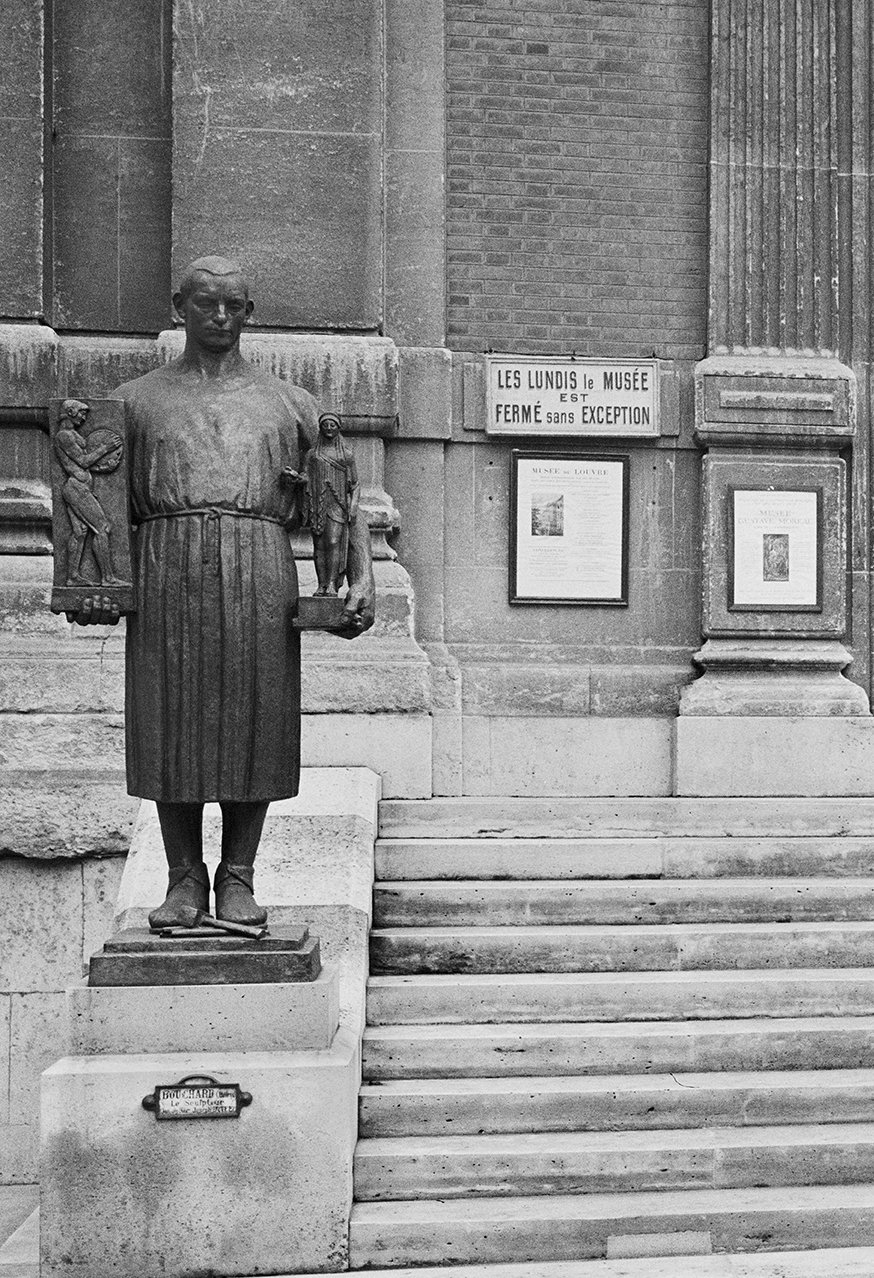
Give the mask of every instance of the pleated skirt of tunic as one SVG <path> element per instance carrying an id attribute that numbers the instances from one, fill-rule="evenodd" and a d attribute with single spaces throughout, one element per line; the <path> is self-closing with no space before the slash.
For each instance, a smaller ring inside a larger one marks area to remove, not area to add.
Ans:
<path id="1" fill-rule="evenodd" d="M 128 619 L 126 706 L 127 775 L 129 793 L 163 802 L 264 801 L 294 796 L 298 793 L 300 762 L 300 639 L 292 624 L 298 596 L 296 569 L 287 534 L 279 522 L 224 514 L 172 515 L 143 522 L 136 533 L 137 613 Z"/>

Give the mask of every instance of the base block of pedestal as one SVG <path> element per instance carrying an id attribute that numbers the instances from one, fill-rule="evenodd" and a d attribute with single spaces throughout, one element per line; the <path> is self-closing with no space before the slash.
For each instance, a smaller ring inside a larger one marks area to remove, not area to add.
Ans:
<path id="1" fill-rule="evenodd" d="M 42 1077 L 40 1272 L 44 1278 L 181 1278 L 196 1274 L 222 1276 L 339 1271 L 348 1266 L 347 1229 L 351 1200 L 358 1078 L 358 1041 L 341 1029 L 329 1050 L 310 1052 L 142 1055 L 64 1058 Z M 172 1085 L 193 1074 L 236 1084 L 253 1098 L 236 1118 L 159 1121 L 141 1103 L 158 1085 Z"/>
<path id="2" fill-rule="evenodd" d="M 874 716 L 747 716 L 680 716 L 676 721 L 675 792 L 678 796 L 858 796 L 874 794 Z"/>

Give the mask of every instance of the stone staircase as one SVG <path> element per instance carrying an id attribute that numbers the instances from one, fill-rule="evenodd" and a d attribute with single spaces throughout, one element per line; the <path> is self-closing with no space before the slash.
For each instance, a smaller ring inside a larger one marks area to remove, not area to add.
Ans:
<path id="1" fill-rule="evenodd" d="M 874 1275 L 874 799 L 447 799 L 382 803 L 351 1241 L 352 1269 L 510 1265 L 518 1275 L 675 1274 Z"/>

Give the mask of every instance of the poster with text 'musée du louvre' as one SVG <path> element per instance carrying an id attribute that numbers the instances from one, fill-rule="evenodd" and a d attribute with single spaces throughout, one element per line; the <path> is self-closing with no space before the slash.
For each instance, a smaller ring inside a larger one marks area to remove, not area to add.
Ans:
<path id="1" fill-rule="evenodd" d="M 556 604 L 622 606 L 628 603 L 628 456 L 599 456 L 514 450 L 511 455 L 510 571 L 509 599 L 512 604 Z"/>

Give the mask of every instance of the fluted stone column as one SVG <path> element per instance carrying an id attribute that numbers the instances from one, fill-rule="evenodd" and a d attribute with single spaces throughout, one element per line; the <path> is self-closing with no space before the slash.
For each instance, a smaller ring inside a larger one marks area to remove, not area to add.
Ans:
<path id="1" fill-rule="evenodd" d="M 865 680 L 869 642 L 867 559 L 868 362 L 870 349 L 868 145 L 870 133 L 871 4 L 835 4 L 833 0 L 712 0 L 710 208 L 710 277 L 708 356 L 697 368 L 696 434 L 703 451 L 703 648 L 694 658 L 704 674 L 684 691 L 676 744 L 679 793 L 756 792 L 748 783 L 757 767 L 767 773 L 758 792 L 803 793 L 791 780 L 791 749 L 774 751 L 775 719 L 855 719 L 869 714 Z M 741 606 L 732 591 L 734 489 L 757 492 L 818 490 L 825 495 L 818 539 L 822 582 L 818 605 L 790 609 Z M 854 682 L 843 674 L 851 662 L 850 637 L 863 662 Z M 857 792 L 865 785 L 863 768 L 852 784 L 837 778 L 834 792 Z M 769 760 L 756 758 L 756 736 L 769 739 Z M 747 769 L 737 763 L 738 750 L 746 753 Z"/>

